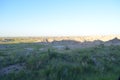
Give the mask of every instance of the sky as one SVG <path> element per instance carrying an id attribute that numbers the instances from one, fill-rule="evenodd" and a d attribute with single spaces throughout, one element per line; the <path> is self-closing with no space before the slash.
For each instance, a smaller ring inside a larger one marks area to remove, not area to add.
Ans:
<path id="1" fill-rule="evenodd" d="M 25 36 L 72 36 L 91 35 L 99 35 L 116 34 L 120 34 L 120 0 L 0 0 L 0 36 L 3 37 Z"/>

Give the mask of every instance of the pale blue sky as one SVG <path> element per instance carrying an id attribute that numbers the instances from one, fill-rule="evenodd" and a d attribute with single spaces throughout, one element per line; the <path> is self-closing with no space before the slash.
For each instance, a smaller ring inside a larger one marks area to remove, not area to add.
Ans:
<path id="1" fill-rule="evenodd" d="M 0 0 L 0 36 L 71 36 L 90 35 L 97 35 L 115 34 L 120 34 L 120 0 Z"/>

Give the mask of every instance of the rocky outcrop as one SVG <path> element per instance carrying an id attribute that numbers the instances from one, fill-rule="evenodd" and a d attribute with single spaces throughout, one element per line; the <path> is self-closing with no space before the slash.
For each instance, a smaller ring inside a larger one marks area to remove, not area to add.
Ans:
<path id="1" fill-rule="evenodd" d="M 103 36 L 71 36 L 57 37 L 46 37 L 38 38 L 37 42 L 53 42 L 57 41 L 55 42 L 60 41 L 64 41 L 68 40 L 71 41 L 69 40 L 73 41 L 72 40 L 80 42 L 91 41 L 99 40 L 102 41 L 108 41 L 116 37 L 118 38 L 116 39 L 120 39 L 120 35 L 107 35 Z"/>

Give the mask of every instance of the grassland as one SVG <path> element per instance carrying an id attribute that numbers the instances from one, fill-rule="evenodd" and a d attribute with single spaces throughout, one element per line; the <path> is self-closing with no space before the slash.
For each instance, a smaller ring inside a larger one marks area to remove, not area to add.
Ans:
<path id="1" fill-rule="evenodd" d="M 10 40 L 10 42 L 6 43 L 1 43 L 0 46 L 0 80 L 118 80 L 118 78 L 120 75 L 120 45 L 111 45 L 107 46 L 103 44 L 98 45 L 90 47 L 82 48 L 76 47 L 78 48 L 71 48 L 65 44 L 65 45 L 66 46 L 61 49 L 57 49 L 51 46 L 54 46 L 50 44 L 32 43 L 34 42 L 26 43 L 27 42 L 22 43 L 22 42 Z"/>

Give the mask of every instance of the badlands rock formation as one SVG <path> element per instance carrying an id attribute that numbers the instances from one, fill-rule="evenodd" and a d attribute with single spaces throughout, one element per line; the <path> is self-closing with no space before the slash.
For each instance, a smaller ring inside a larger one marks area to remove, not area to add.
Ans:
<path id="1" fill-rule="evenodd" d="M 36 41 L 39 42 L 50 42 L 57 41 L 68 40 L 72 40 L 80 42 L 91 41 L 99 40 L 104 41 L 108 41 L 112 39 L 116 38 L 120 39 L 120 35 L 102 35 L 104 36 L 100 35 L 102 36 L 71 36 L 57 37 L 42 37 L 37 39 Z"/>

